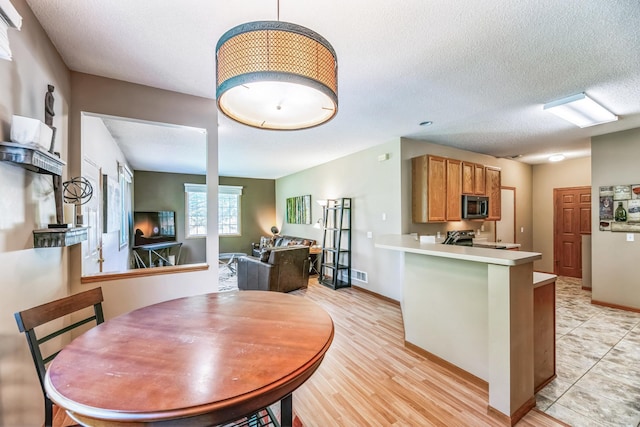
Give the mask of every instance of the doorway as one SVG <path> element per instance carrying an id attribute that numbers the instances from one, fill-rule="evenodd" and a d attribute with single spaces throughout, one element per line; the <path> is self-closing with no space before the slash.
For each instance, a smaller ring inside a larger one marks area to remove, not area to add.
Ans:
<path id="1" fill-rule="evenodd" d="M 560 276 L 582 278 L 582 234 L 591 234 L 591 187 L 574 187 L 554 189 L 554 273 Z"/>

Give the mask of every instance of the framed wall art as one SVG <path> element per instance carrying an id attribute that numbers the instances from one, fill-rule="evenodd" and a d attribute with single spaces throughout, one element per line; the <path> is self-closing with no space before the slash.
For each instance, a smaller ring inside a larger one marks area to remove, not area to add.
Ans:
<path id="1" fill-rule="evenodd" d="M 305 195 L 303 196 L 292 197 L 286 199 L 286 222 L 292 224 L 311 224 L 311 195 Z"/>

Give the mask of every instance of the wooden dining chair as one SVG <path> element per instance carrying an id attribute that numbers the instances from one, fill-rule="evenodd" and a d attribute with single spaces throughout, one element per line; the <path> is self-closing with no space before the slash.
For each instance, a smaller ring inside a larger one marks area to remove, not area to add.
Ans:
<path id="1" fill-rule="evenodd" d="M 44 391 L 44 381 L 47 365 L 60 351 L 62 346 L 53 352 L 48 351 L 48 356 L 43 356 L 41 345 L 52 339 L 95 320 L 96 325 L 104 321 L 102 306 L 103 296 L 101 288 L 96 288 L 18 312 L 14 314 L 20 332 L 24 332 L 36 369 L 43 392 L 45 404 L 45 427 L 51 427 L 53 422 L 53 404 Z M 44 324 L 71 314 L 93 305 L 93 314 L 81 320 L 55 330 L 40 338 L 36 334 L 35 328 Z"/>

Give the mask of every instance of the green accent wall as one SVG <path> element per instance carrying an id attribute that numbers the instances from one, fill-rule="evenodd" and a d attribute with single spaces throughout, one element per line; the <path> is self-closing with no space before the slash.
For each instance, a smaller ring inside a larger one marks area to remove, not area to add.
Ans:
<path id="1" fill-rule="evenodd" d="M 201 184 L 206 184 L 206 175 L 198 175 L 141 171 L 134 171 L 134 196 L 133 211 L 154 211 L 167 210 L 176 212 L 176 240 L 183 243 L 180 258 L 179 264 L 206 263 L 206 238 L 185 239 L 185 198 L 184 183 Z"/>
<path id="2" fill-rule="evenodd" d="M 271 227 L 276 225 L 275 186 L 275 180 L 228 177 L 219 177 L 219 185 L 243 186 L 243 191 L 241 201 L 241 236 L 219 237 L 219 247 L 220 253 L 231 252 L 239 252 L 251 254 L 251 242 L 259 242 L 261 236 L 271 236 Z"/>

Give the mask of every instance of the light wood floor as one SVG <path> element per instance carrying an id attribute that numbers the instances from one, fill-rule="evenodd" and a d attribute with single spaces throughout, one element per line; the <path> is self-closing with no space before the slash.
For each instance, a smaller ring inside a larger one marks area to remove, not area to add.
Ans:
<path id="1" fill-rule="evenodd" d="M 487 414 L 488 391 L 458 376 L 404 347 L 402 319 L 399 306 L 357 289 L 349 288 L 335 291 L 317 284 L 317 280 L 312 278 L 307 289 L 292 292 L 316 302 L 330 314 L 335 324 L 335 338 L 320 367 L 306 383 L 293 393 L 293 408 L 305 427 L 326 426 L 500 426 L 501 421 Z M 567 426 L 541 412 L 533 409 L 516 425 L 521 427 L 538 426 Z"/>

